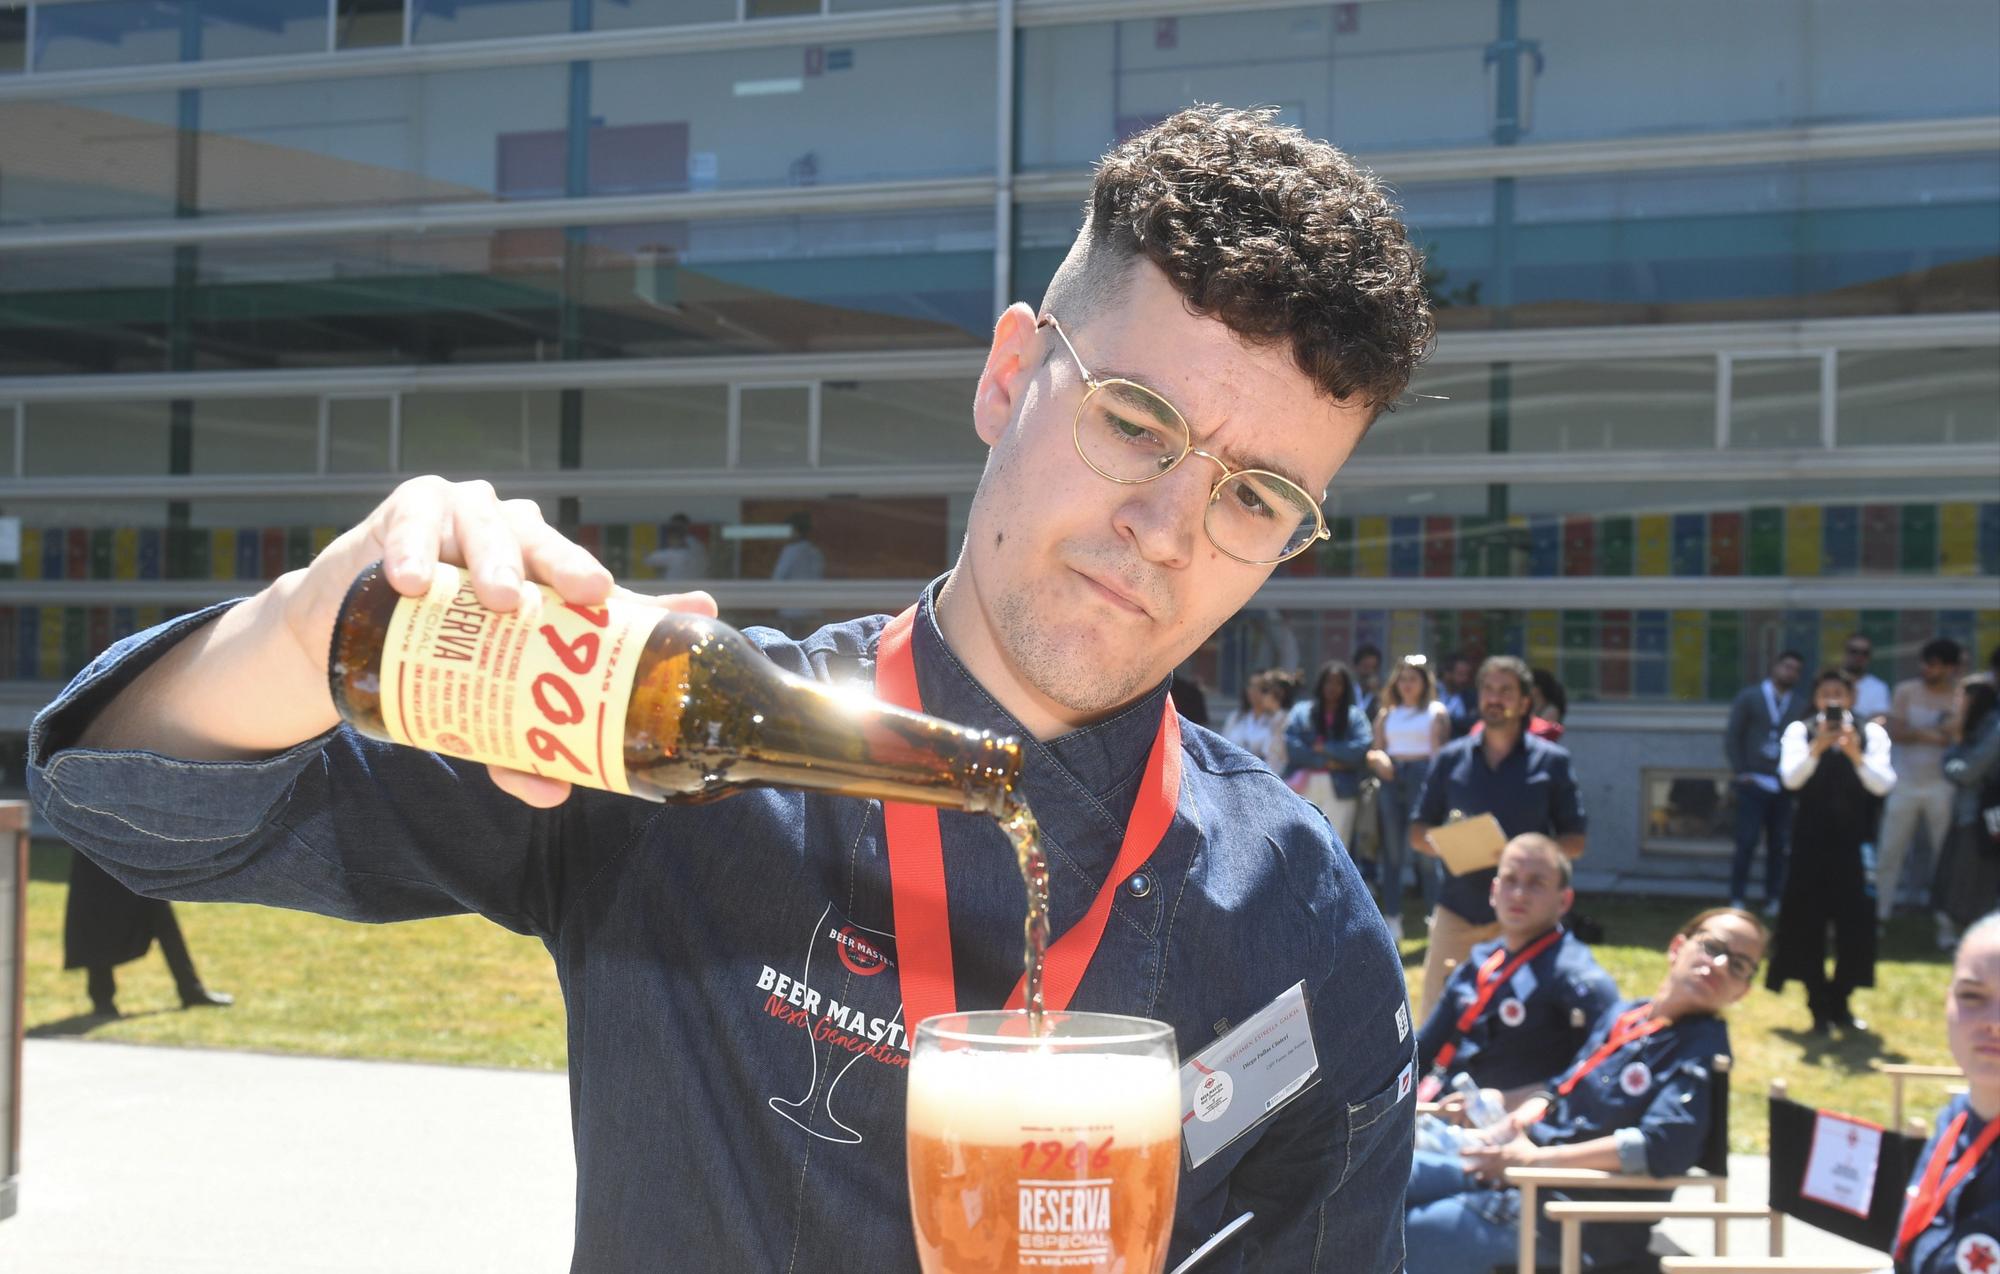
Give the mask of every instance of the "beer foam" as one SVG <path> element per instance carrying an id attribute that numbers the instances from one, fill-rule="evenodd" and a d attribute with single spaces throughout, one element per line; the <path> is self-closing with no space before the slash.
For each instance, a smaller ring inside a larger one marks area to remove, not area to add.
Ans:
<path id="1" fill-rule="evenodd" d="M 1028 1052 L 1004 1053 L 962 1049 L 919 1056 L 911 1066 L 908 1098 L 909 1126 L 915 1132 L 951 1136 L 969 1144 L 1012 1145 L 1039 1131 L 1070 1132 L 1099 1129 L 1127 1144 L 1142 1145 L 1178 1137 L 1180 1090 L 1177 1068 L 1164 1057 L 1096 1053 Z"/>

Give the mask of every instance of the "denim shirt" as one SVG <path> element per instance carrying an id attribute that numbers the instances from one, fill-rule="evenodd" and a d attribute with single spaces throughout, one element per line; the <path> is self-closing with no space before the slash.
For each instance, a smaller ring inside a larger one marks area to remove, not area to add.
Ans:
<path id="1" fill-rule="evenodd" d="M 1351 705 L 1339 735 L 1328 735 L 1314 719 L 1315 702 L 1309 698 L 1296 703 L 1289 711 L 1285 731 L 1289 772 L 1301 770 L 1327 770 L 1335 795 L 1343 799 L 1355 799 L 1364 773 L 1362 767 L 1372 743 L 1372 730 L 1361 707 Z M 1331 769 L 1336 763 L 1349 768 Z"/>
<path id="2" fill-rule="evenodd" d="M 2000 1255 L 2000 1155 L 1989 1150 L 1982 1163 L 1945 1196 L 1944 1203 L 1928 1226 L 1913 1238 L 1908 1249 L 1894 1267 L 1896 1274 L 1956 1274 L 1963 1269 L 1980 1267 L 1971 1261 L 1960 1261 L 1960 1247 L 1983 1248 Z M 1913 1165 L 1910 1187 L 1915 1189 L 1950 1123 L 1962 1112 L 1968 1116 L 1952 1151 L 1952 1163 L 1964 1156 L 1987 1123 L 1971 1111 L 1967 1094 L 1956 1094 L 1939 1116 L 1932 1135 Z M 2000 1270 L 2000 1263 L 1986 1268 Z"/>
<path id="3" fill-rule="evenodd" d="M 1575 1144 L 1610 1136 L 1617 1144 L 1623 1173 L 1664 1177 L 1685 1174 L 1701 1157 L 1715 1112 L 1712 1063 L 1718 1055 L 1731 1055 L 1727 1026 L 1716 1016 L 1685 1017 L 1646 1037 L 1627 1043 L 1597 1066 L 1565 1097 L 1557 1099 L 1546 1117 L 1525 1134 L 1539 1145 Z M 1595 1261 L 1631 1260 L 1646 1248 L 1649 1227 L 1643 1224 L 1610 1224 L 1584 1227 L 1584 1249 Z M 1619 1015 L 1648 1001 L 1640 999 L 1616 1003 L 1606 1010 L 1562 1078 L 1580 1066 L 1606 1041 Z M 1670 1193 L 1565 1191 L 1563 1197 L 1580 1201 L 1666 1199 Z"/>
<path id="4" fill-rule="evenodd" d="M 1508 838 L 1531 832 L 1558 837 L 1585 832 L 1587 824 L 1568 749 L 1526 732 L 1497 768 L 1488 765 L 1481 737 L 1469 737 L 1448 742 L 1433 761 L 1414 811 L 1415 818 L 1432 826 L 1444 825 L 1454 809 L 1470 816 L 1491 812 Z M 1490 903 L 1490 886 L 1497 872 L 1491 868 L 1458 876 L 1445 875 L 1438 902 L 1473 924 L 1491 924 L 1496 918 Z"/>
<path id="5" fill-rule="evenodd" d="M 1970 737 L 1947 749 L 1944 754 L 1943 773 L 1953 787 L 1953 826 L 1969 826 L 1979 823 L 1983 788 L 2000 762 L 2000 711 L 1993 711 L 1981 722 Z"/>
<path id="6" fill-rule="evenodd" d="M 137 891 L 171 899 L 253 901 L 370 923 L 474 911 L 547 945 L 565 998 L 577 1187 L 573 1270 L 917 1271 L 903 1161 L 906 1053 L 895 949 L 880 804 L 787 790 L 752 790 L 710 804 L 660 804 L 579 789 L 559 808 L 537 811 L 500 793 L 479 766 L 370 740 L 344 726 L 259 762 L 199 762 L 69 747 L 103 703 L 185 635 L 222 611 L 217 606 L 119 642 L 92 663 L 32 725 L 29 791 L 57 832 Z M 1183 725 L 1183 782 L 1175 819 L 1143 874 L 1123 887 L 1071 1007 L 1150 1016 L 1172 1024 L 1184 1059 L 1303 979 L 1320 1066 L 1319 1081 L 1180 1181 L 1170 1263 L 1245 1210 L 1257 1218 L 1210 1269 L 1389 1272 L 1401 1268 L 1403 1199 L 1412 1144 L 1411 1041 L 1402 967 L 1374 905 L 1322 816 L 1253 759 L 1204 729 Z M 1027 742 L 1022 786 L 1048 837 L 1055 933 L 1078 921 L 1114 860 L 1162 709 L 1165 685 L 1111 719 L 1049 742 Z M 999 1007 L 1021 972 L 1022 888 L 1010 847 L 990 819 L 947 811 L 940 817 L 959 1008 Z M 912 642 L 924 705 L 947 719 L 1027 737 L 946 648 L 926 596 Z M 778 664 L 803 676 L 868 682 L 882 615 L 828 626 L 800 643 L 765 629 L 748 634 Z M 842 930 L 864 937 L 868 951 L 839 943 Z"/>
<path id="7" fill-rule="evenodd" d="M 1456 1031 L 1457 1020 L 1477 997 L 1477 975 L 1487 958 L 1504 944 L 1498 939 L 1473 946 L 1467 959 L 1452 971 L 1438 1004 L 1419 1033 L 1418 1064 L 1421 1071 L 1430 1070 L 1444 1044 L 1457 1041 L 1451 1065 L 1439 1078 L 1448 1086 L 1454 1074 L 1467 1073 L 1481 1086 L 1503 1089 L 1548 1084 L 1572 1062 L 1608 1007 L 1619 998 L 1616 984 L 1595 959 L 1588 946 L 1566 931 L 1557 941 L 1519 969 L 1495 993 L 1483 1014 L 1463 1033 Z"/>
<path id="8" fill-rule="evenodd" d="M 1618 1139 L 1623 1171 L 1663 1177 L 1686 1173 L 1702 1155 L 1713 1111 L 1712 1067 L 1715 1056 L 1731 1054 L 1726 1024 L 1715 1016 L 1684 1017 L 1649 1035 L 1629 1042 L 1602 1061 L 1566 1097 L 1558 1098 L 1545 1118 L 1526 1131 L 1530 1139 L 1541 1145 L 1572 1144 L 1612 1135 Z M 1619 1015 L 1650 1001 L 1642 999 L 1618 1002 L 1606 1011 L 1561 1078 L 1575 1071 L 1606 1041 Z"/>

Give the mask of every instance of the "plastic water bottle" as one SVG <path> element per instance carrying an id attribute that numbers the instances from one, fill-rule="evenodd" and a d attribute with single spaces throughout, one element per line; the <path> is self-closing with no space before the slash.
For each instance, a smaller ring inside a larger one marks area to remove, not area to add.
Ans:
<path id="1" fill-rule="evenodd" d="M 1472 1126 L 1483 1129 L 1498 1123 L 1506 1113 L 1501 1103 L 1486 1090 L 1481 1088 L 1468 1074 L 1461 1072 L 1453 1076 L 1451 1083 L 1452 1090 L 1464 1096 L 1466 1103 L 1466 1117 Z"/>

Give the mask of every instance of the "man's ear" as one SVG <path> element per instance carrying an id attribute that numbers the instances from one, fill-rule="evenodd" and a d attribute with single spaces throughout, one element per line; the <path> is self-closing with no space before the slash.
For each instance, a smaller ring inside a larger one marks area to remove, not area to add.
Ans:
<path id="1" fill-rule="evenodd" d="M 988 447 L 995 446 L 1017 413 L 1021 398 L 1039 366 L 1041 347 L 1034 310 L 1018 301 L 1001 313 L 975 395 L 974 422 L 977 434 Z"/>

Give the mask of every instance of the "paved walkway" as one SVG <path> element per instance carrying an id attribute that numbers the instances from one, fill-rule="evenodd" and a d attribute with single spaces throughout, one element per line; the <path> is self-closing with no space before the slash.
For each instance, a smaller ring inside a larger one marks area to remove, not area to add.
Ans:
<path id="1" fill-rule="evenodd" d="M 565 1271 L 572 1244 L 574 1174 L 566 1078 L 558 1074 L 290 1057 L 57 1040 L 28 1040 L 26 1047 L 20 1208 L 0 1225 L 0 1270 L 52 1274 L 353 1274 L 454 1274 Z"/>
<path id="2" fill-rule="evenodd" d="M 1784 1221 L 1785 1257 L 1798 1260 L 1847 1261 L 1879 1260 L 1886 1271 L 1888 1258 L 1866 1248 L 1789 1218 Z M 1761 1155 L 1730 1155 L 1729 1203 L 1765 1204 L 1768 1199 L 1768 1160 Z M 1666 1238 L 1684 1252 L 1703 1255 L 1714 1253 L 1713 1222 L 1677 1221 L 1662 1226 Z M 1729 1222 L 1730 1255 L 1760 1258 L 1768 1253 L 1769 1226 L 1761 1222 Z M 1712 1192 L 1700 1188 L 1676 1192 L 1677 1201 L 1712 1202 Z"/>
<path id="3" fill-rule="evenodd" d="M 0 1224 L 0 1270 L 53 1274 L 513 1274 L 558 1274 L 568 1268 L 574 1179 L 566 1081 L 563 1075 L 134 1046 L 71 1040 L 29 1040 L 27 1048 L 20 1214 Z M 1794 1222 L 1787 1227 L 1788 1255 L 1827 1259 L 1865 1257 L 1864 1250 Z M 1734 1156 L 1730 1200 L 1762 1202 L 1767 1168 L 1761 1156 Z M 1712 1251 L 1708 1223 L 1675 1223 L 1667 1234 L 1685 1252 Z M 1731 1252 L 1763 1255 L 1765 1227 L 1735 1222 Z"/>

